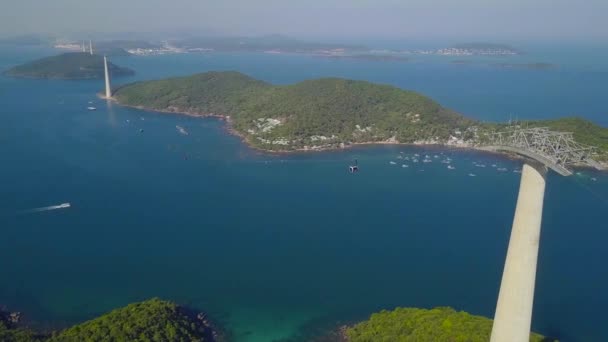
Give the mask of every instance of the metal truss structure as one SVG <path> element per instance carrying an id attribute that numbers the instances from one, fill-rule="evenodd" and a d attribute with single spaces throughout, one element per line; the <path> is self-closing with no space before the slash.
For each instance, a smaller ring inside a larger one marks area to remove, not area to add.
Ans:
<path id="1" fill-rule="evenodd" d="M 489 135 L 489 142 L 485 148 L 491 150 L 513 152 L 533 159 L 543 164 L 549 168 L 564 176 L 572 175 L 573 172 L 567 167 L 571 165 L 586 165 L 601 169 L 601 165 L 591 158 L 597 148 L 590 146 L 586 146 L 575 142 L 572 133 L 551 131 L 547 128 L 543 127 L 535 128 L 512 128 L 507 131 L 493 133 Z"/>

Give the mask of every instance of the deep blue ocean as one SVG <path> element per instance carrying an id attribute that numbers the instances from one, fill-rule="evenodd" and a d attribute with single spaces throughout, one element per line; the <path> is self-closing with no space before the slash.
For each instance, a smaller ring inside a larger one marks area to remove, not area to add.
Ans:
<path id="1" fill-rule="evenodd" d="M 0 76 L 0 304 L 24 313 L 29 322 L 42 326 L 60 326 L 87 319 L 121 305 L 157 296 L 203 309 L 233 335 L 235 341 L 256 342 L 306 340 L 337 324 L 365 318 L 374 311 L 402 306 L 425 307 L 445 306 L 493 317 L 518 189 L 520 162 L 478 152 L 426 147 L 386 146 L 360 147 L 344 151 L 270 156 L 250 149 L 226 131 L 223 121 L 140 111 L 106 103 L 94 95 L 103 88 L 103 81 L 22 80 Z M 548 70 L 495 67 L 497 59 L 477 58 L 465 65 L 453 65 L 450 58 L 418 57 L 408 62 L 337 60 L 297 55 L 237 54 L 175 55 L 113 58 L 114 63 L 136 69 L 136 77 L 114 80 L 115 84 L 214 70 L 237 70 L 273 83 L 286 84 L 310 78 L 338 76 L 391 84 L 427 94 L 443 105 L 477 119 L 499 121 L 579 115 L 608 127 L 608 49 L 543 47 L 508 62 L 552 62 L 558 66 Z M 608 305 L 608 275 L 604 264 L 608 257 L 608 175 L 584 169 L 579 174 L 565 178 L 550 172 L 547 183 L 533 322 L 533 330 L 568 341 L 607 341 L 605 309 Z M 0 69 L 56 52 L 49 49 L 0 47 Z M 434 162 L 404 166 L 400 156 L 428 155 Z M 351 160 L 358 159 L 362 171 L 353 176 L 346 171 Z M 71 208 L 33 212 L 27 210 L 67 203 Z M 450 157 L 456 170 L 448 170 L 441 160 Z M 183 126 L 190 135 L 180 135 L 175 125 Z M 99 110 L 86 111 L 91 104 Z"/>

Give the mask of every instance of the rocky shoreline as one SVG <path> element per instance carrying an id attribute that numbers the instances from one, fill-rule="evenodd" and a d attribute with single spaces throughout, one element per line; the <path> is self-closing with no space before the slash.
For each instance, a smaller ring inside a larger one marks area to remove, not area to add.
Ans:
<path id="1" fill-rule="evenodd" d="M 15 328 L 21 321 L 22 316 L 21 312 L 12 312 L 8 311 L 6 307 L 0 307 L 0 322 L 1 322 L 5 323 L 8 327 L 9 328 Z"/>
<path id="2" fill-rule="evenodd" d="M 110 100 L 121 106 L 146 111 L 178 115 L 183 115 L 200 118 L 214 118 L 226 121 L 226 129 L 229 133 L 238 137 L 250 148 L 262 152 L 272 154 L 288 154 L 308 152 L 317 152 L 345 150 L 357 146 L 390 145 L 409 146 L 429 146 L 467 150 L 480 151 L 502 156 L 507 156 L 511 159 L 524 159 L 522 157 L 505 152 L 491 151 L 467 142 L 460 144 L 455 144 L 443 143 L 435 141 L 422 140 L 411 143 L 404 143 L 391 139 L 380 141 L 357 142 L 341 143 L 328 146 L 314 146 L 311 148 L 298 148 L 282 150 L 269 150 L 252 144 L 248 136 L 236 130 L 232 125 L 232 121 L 230 115 L 223 115 L 212 113 L 204 113 L 193 111 L 182 111 L 177 108 L 169 110 L 156 109 L 143 106 L 132 106 L 121 103 L 115 98 L 107 99 L 100 94 L 98 95 L 106 100 Z M 608 170 L 608 162 L 600 162 L 604 170 Z M 588 168 L 588 165 L 576 165 L 577 168 Z"/>
<path id="3" fill-rule="evenodd" d="M 76 328 L 84 329 L 92 321 L 99 320 L 99 317 L 77 324 L 71 327 L 66 327 L 47 329 L 35 328 L 26 323 L 22 323 L 22 312 L 9 312 L 6 307 L 0 306 L 0 340 L 7 338 L 12 341 L 15 338 L 20 341 L 38 341 L 40 342 L 50 340 L 55 341 L 57 337 Z M 182 317 L 186 317 L 192 330 L 205 341 L 214 342 L 223 342 L 228 340 L 228 336 L 224 330 L 219 328 L 219 325 L 212 321 L 205 312 L 185 306 L 175 305 L 175 309 Z M 100 317 L 104 317 L 108 314 L 106 314 Z"/>
<path id="4" fill-rule="evenodd" d="M 134 106 L 121 103 L 115 98 L 106 99 L 101 93 L 99 97 L 113 102 L 121 106 L 146 111 L 178 115 L 183 115 L 200 118 L 214 118 L 225 121 L 227 124 L 226 129 L 229 133 L 238 137 L 250 148 L 266 153 L 273 154 L 288 154 L 306 152 L 312 152 L 335 151 L 343 150 L 357 146 L 376 145 L 389 145 L 412 146 L 436 146 L 440 147 L 453 148 L 477 150 L 482 150 L 470 144 L 457 145 L 453 144 L 446 144 L 435 142 L 417 141 L 413 143 L 404 143 L 394 140 L 377 141 L 357 142 L 341 143 L 330 146 L 315 146 L 308 148 L 299 148 L 279 150 L 271 150 L 262 148 L 251 143 L 249 137 L 233 128 L 231 117 L 227 115 L 223 115 L 212 113 L 204 113 L 192 111 L 172 110 L 166 110 L 151 108 L 143 106 Z"/>

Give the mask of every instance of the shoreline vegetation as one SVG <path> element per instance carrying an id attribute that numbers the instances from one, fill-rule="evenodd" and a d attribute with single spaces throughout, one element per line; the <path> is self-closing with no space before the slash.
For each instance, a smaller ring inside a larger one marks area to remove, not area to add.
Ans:
<path id="1" fill-rule="evenodd" d="M 485 342 L 490 340 L 493 320 L 482 316 L 471 315 L 463 311 L 459 312 L 449 307 L 438 307 L 431 309 L 407 308 L 397 308 L 390 311 L 384 310 L 372 314 L 369 319 L 350 326 L 344 326 L 339 329 L 343 341 L 348 342 L 399 341 L 421 341 L 452 342 L 456 341 L 469 342 Z M 531 332 L 530 337 L 530 342 L 552 342 L 557 340 Z"/>
<path id="2" fill-rule="evenodd" d="M 70 52 L 54 56 L 46 57 L 13 67 L 3 72 L 4 75 L 18 78 L 41 79 L 83 80 L 92 79 L 102 79 L 104 76 L 103 56 L 86 52 Z M 111 74 L 114 77 L 130 76 L 136 74 L 133 70 L 118 66 L 108 61 L 108 67 Z"/>
<path id="3" fill-rule="evenodd" d="M 441 106 L 433 100 L 418 93 L 386 85 L 336 78 L 308 80 L 291 85 L 275 86 L 234 71 L 202 73 L 190 76 L 132 83 L 116 88 L 112 99 L 121 105 L 144 110 L 201 117 L 216 117 L 226 121 L 229 131 L 255 149 L 273 153 L 285 153 L 344 149 L 352 146 L 380 144 L 433 145 L 458 148 L 480 149 L 490 133 L 508 129 L 510 125 L 476 121 Z M 608 128 L 601 127 L 581 118 L 562 118 L 553 120 L 524 121 L 517 124 L 524 127 L 548 127 L 549 129 L 572 132 L 577 142 L 596 147 L 598 152 L 595 157 L 604 167 L 608 167 Z"/>
<path id="4" fill-rule="evenodd" d="M 221 332 L 213 322 L 202 312 L 167 301 L 154 298 L 143 302 L 133 303 L 79 324 L 61 330 L 40 332 L 23 326 L 19 321 L 21 314 L 0 311 L 0 340 L 4 342 L 43 342 L 112 341 L 168 342 L 174 341 L 224 342 L 233 340 L 229 332 Z M 451 342 L 455 341 L 484 342 L 489 340 L 492 327 L 492 320 L 486 317 L 473 315 L 447 307 L 428 309 L 398 307 L 392 311 L 383 310 L 372 314 L 368 319 L 349 325 L 334 326 L 330 331 L 322 332 L 318 331 L 307 334 L 315 341 L 352 342 L 397 341 L 424 341 Z M 548 342 L 557 340 L 531 332 L 530 342 Z"/>
<path id="5" fill-rule="evenodd" d="M 91 341 L 138 341 L 142 342 L 181 341 L 210 342 L 220 342 L 225 341 L 225 337 L 209 319 L 205 313 L 181 306 L 171 302 L 155 298 L 137 303 L 133 303 L 79 324 L 57 331 L 37 331 L 23 326 L 19 321 L 21 314 L 0 311 L 0 341 L 7 342 L 68 342 Z"/>

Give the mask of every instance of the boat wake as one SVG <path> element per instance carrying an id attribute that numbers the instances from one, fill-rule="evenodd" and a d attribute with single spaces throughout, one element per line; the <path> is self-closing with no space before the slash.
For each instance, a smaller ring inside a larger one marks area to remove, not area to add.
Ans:
<path id="1" fill-rule="evenodd" d="M 60 209 L 70 208 L 72 204 L 68 203 L 62 203 L 62 204 L 51 206 L 36 208 L 25 210 L 18 213 L 22 214 L 27 214 L 48 211 Z"/>
<path id="2" fill-rule="evenodd" d="M 180 134 L 184 135 L 188 135 L 188 132 L 182 127 L 178 125 L 176 125 L 176 128 Z"/>

